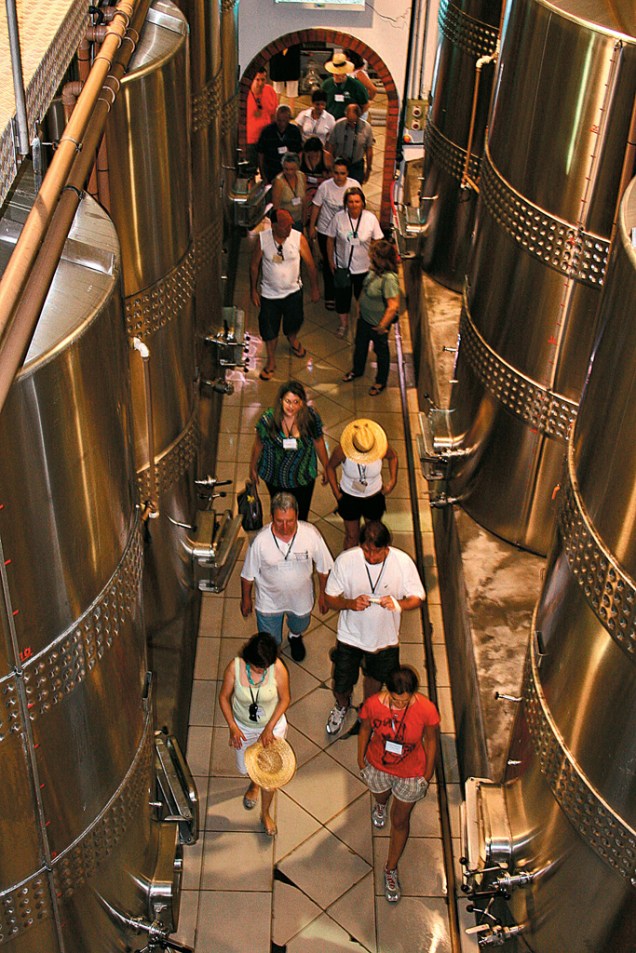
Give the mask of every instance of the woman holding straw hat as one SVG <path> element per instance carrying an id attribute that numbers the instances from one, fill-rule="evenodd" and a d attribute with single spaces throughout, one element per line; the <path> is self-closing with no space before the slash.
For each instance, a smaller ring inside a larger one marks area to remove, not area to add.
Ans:
<path id="1" fill-rule="evenodd" d="M 333 450 L 326 469 L 326 476 L 338 505 L 337 511 L 344 521 L 345 533 L 344 549 L 349 549 L 359 544 L 360 520 L 379 521 L 386 510 L 386 496 L 391 493 L 397 483 L 398 459 L 396 452 L 389 446 L 385 432 L 375 421 L 361 418 L 347 425 L 341 434 L 340 443 Z M 382 467 L 384 459 L 389 463 L 389 480 L 385 483 L 382 476 Z M 337 478 L 336 469 L 342 466 L 340 483 Z"/>
<path id="2" fill-rule="evenodd" d="M 245 760 L 245 751 L 257 741 L 266 748 L 274 743 L 276 739 L 285 739 L 287 728 L 285 713 L 290 703 L 289 675 L 286 668 L 278 656 L 277 645 L 272 636 L 266 633 L 257 633 L 244 645 L 240 655 L 231 660 L 225 670 L 219 697 L 220 707 L 229 728 L 229 746 L 235 748 L 238 771 L 246 777 L 248 773 Z M 272 838 L 277 832 L 276 825 L 269 812 L 275 791 L 252 781 L 243 796 L 243 804 L 246 810 L 252 810 L 256 805 L 261 791 L 261 820 L 265 833 Z"/>

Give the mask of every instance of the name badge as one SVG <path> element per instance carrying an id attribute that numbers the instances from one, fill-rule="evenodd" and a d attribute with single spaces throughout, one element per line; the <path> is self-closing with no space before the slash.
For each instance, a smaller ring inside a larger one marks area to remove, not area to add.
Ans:
<path id="1" fill-rule="evenodd" d="M 387 753 L 398 755 L 402 755 L 403 751 L 403 745 L 394 741 L 386 740 L 384 746 Z"/>
<path id="2" fill-rule="evenodd" d="M 292 437 L 283 438 L 283 450 L 297 450 L 297 438 Z"/>
<path id="3" fill-rule="evenodd" d="M 352 236 L 348 236 L 347 241 L 351 247 L 356 247 L 360 246 L 361 242 L 359 238 L 357 237 Z"/>
<path id="4" fill-rule="evenodd" d="M 314 184 L 318 182 L 318 177 L 309 175 L 307 175 L 307 182 L 310 184 Z"/>
<path id="5" fill-rule="evenodd" d="M 302 198 L 297 196 L 293 197 L 292 202 L 291 204 L 294 206 L 298 206 L 302 204 Z"/>
<path id="6" fill-rule="evenodd" d="M 367 481 L 354 480 L 352 483 L 352 488 L 360 493 L 365 493 L 368 485 Z"/>
<path id="7" fill-rule="evenodd" d="M 337 102 L 344 102 L 346 97 L 342 94 L 335 94 L 334 99 Z"/>
<path id="8" fill-rule="evenodd" d="M 287 153 L 289 151 L 287 147 L 285 146 L 280 146 L 276 149 L 279 155 L 283 155 Z"/>
<path id="9" fill-rule="evenodd" d="M 284 259 L 282 256 L 276 253 L 272 257 L 272 262 L 275 263 L 283 263 Z"/>

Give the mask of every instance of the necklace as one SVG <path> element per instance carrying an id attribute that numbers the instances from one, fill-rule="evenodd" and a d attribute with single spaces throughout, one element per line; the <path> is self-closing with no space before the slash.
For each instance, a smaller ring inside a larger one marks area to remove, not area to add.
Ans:
<path id="1" fill-rule="evenodd" d="M 248 681 L 250 684 L 256 687 L 262 685 L 267 675 L 267 669 L 263 672 L 259 682 L 253 680 L 250 664 L 246 662 L 246 673 Z"/>

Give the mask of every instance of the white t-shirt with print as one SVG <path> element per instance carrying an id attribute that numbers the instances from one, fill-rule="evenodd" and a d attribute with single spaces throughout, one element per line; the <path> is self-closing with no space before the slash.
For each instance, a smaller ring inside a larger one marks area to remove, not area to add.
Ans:
<path id="1" fill-rule="evenodd" d="M 328 237 L 335 238 L 335 249 L 336 267 L 349 267 L 351 274 L 362 274 L 367 272 L 370 266 L 369 249 L 371 241 L 382 239 L 384 236 L 377 218 L 372 212 L 364 209 L 358 219 L 351 219 L 347 211 L 343 209 L 334 216 L 327 231 Z"/>
<path id="2" fill-rule="evenodd" d="M 241 577 L 255 584 L 255 609 L 265 614 L 277 614 L 283 612 L 291 612 L 297 615 L 305 615 L 312 611 L 314 602 L 313 569 L 322 574 L 327 575 L 333 566 L 333 559 L 319 531 L 308 522 L 298 521 L 298 530 L 292 544 L 285 542 L 274 537 L 271 523 L 265 526 L 254 539 L 248 550 Z"/>
<path id="3" fill-rule="evenodd" d="M 333 179 L 328 179 L 319 185 L 311 204 L 321 208 L 316 223 L 316 230 L 325 236 L 328 232 L 329 226 L 335 214 L 343 209 L 344 194 L 349 187 L 359 187 L 357 180 L 347 176 L 345 184 L 338 187 Z"/>
<path id="4" fill-rule="evenodd" d="M 326 594 L 352 599 L 364 594 L 378 598 L 389 595 L 398 600 L 413 596 L 424 599 L 425 591 L 413 560 L 403 551 L 390 547 L 384 564 L 369 565 L 366 561 L 362 550 L 359 546 L 342 552 L 337 558 L 326 585 Z M 341 610 L 338 622 L 337 635 L 338 641 L 372 652 L 398 644 L 401 611 L 385 609 L 376 603 L 361 611 Z"/>

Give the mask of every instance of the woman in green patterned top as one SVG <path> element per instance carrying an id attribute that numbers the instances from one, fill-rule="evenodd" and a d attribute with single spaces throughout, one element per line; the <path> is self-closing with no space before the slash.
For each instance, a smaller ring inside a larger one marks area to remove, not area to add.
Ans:
<path id="1" fill-rule="evenodd" d="M 250 479 L 257 483 L 260 476 L 265 482 L 271 497 L 282 491 L 291 492 L 298 501 L 299 519 L 307 520 L 317 472 L 317 457 L 323 465 L 322 483 L 326 483 L 325 473 L 328 461 L 321 418 L 313 407 L 308 406 L 305 389 L 299 382 L 291 380 L 280 387 L 274 406 L 265 411 L 256 425 L 256 434 L 250 461 Z"/>

